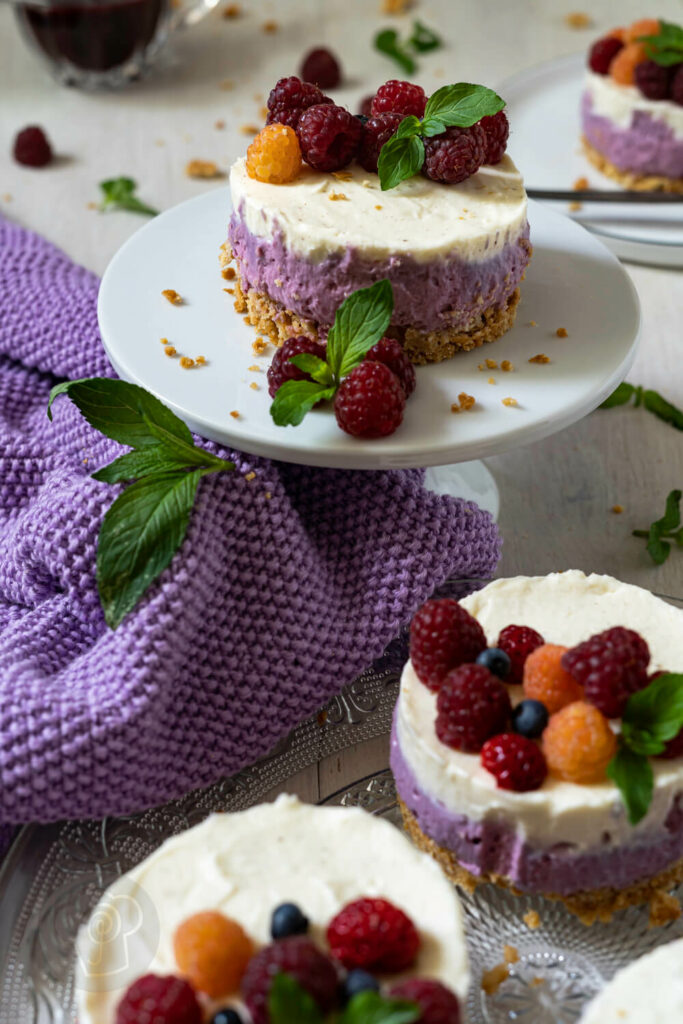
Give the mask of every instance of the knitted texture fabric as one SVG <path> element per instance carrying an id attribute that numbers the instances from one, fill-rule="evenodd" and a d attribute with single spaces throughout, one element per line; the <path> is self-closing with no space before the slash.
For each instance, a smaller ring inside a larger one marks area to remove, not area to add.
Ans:
<path id="1" fill-rule="evenodd" d="M 421 471 L 359 472 L 310 469 L 205 446 L 236 462 L 238 471 L 203 478 L 185 542 L 165 572 L 115 632 L 106 627 L 95 587 L 95 553 L 99 525 L 116 492 L 88 475 L 124 450 L 92 430 L 66 396 L 55 401 L 53 424 L 45 416 L 48 392 L 57 379 L 113 375 L 99 339 L 96 315 L 97 279 L 41 238 L 0 219 L 0 824 L 131 813 L 201 787 L 264 756 L 284 735 L 372 662 L 425 598 L 449 576 L 490 576 L 499 556 L 499 538 L 491 518 L 474 505 L 424 492 Z"/>

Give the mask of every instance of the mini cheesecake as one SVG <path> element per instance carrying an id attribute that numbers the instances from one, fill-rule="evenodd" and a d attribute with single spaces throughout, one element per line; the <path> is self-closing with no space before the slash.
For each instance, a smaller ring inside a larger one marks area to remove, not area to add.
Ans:
<path id="1" fill-rule="evenodd" d="M 593 999 L 580 1018 L 580 1024 L 683 1024 L 683 938 L 659 947 L 618 972 L 597 997 Z"/>
<path id="2" fill-rule="evenodd" d="M 410 660 L 403 669 L 391 740 L 391 764 L 408 832 L 420 847 L 432 853 L 453 880 L 470 889 L 478 883 L 490 881 L 521 892 L 558 898 L 587 923 L 628 905 L 650 902 L 653 922 L 677 915 L 671 898 L 664 894 L 683 880 L 683 758 L 650 760 L 654 774 L 654 795 L 646 816 L 636 826 L 630 825 L 621 794 L 611 780 L 582 785 L 549 775 L 539 789 L 525 793 L 499 788 L 495 777 L 483 768 L 480 755 L 453 749 L 440 741 L 435 730 L 437 696 L 420 681 Z M 500 630 L 514 622 L 538 630 L 548 643 L 571 647 L 606 629 L 621 625 L 637 631 L 649 644 L 651 658 L 648 671 L 678 671 L 683 665 L 683 612 L 641 589 L 607 577 L 573 571 L 541 577 L 498 580 L 460 602 L 482 627 L 489 645 L 495 646 Z M 509 686 L 513 706 L 523 697 L 521 686 Z"/>

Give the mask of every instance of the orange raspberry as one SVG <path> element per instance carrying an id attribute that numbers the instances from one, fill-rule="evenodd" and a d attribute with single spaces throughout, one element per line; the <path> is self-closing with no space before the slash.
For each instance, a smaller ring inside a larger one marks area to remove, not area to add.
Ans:
<path id="1" fill-rule="evenodd" d="M 608 721 L 597 708 L 583 701 L 576 701 L 552 715 L 542 737 L 542 746 L 550 773 L 563 780 L 583 784 L 603 781 L 606 777 L 606 768 L 617 749 L 617 740 L 609 725 Z"/>
<path id="2" fill-rule="evenodd" d="M 659 35 L 661 28 L 661 22 L 657 19 L 648 18 L 638 20 L 624 30 L 624 41 L 626 44 L 635 42 L 643 36 Z"/>
<path id="3" fill-rule="evenodd" d="M 616 55 L 610 64 L 609 71 L 610 76 L 618 83 L 624 85 L 630 85 L 634 83 L 636 66 L 647 58 L 643 43 L 632 42 L 626 44 Z"/>
<path id="4" fill-rule="evenodd" d="M 207 911 L 192 915 L 179 925 L 175 933 L 173 941 L 175 958 L 179 969 L 195 988 L 214 999 L 231 994 L 238 989 L 248 963 L 254 952 L 254 945 L 239 923 L 218 912 Z"/>
<path id="5" fill-rule="evenodd" d="M 532 652 L 527 658 L 524 666 L 523 685 L 525 696 L 543 703 L 551 715 L 571 703 L 583 699 L 583 689 L 569 673 L 561 667 L 561 658 L 568 648 L 557 645 L 544 644 Z"/>
<path id="6" fill-rule="evenodd" d="M 612 37 L 624 42 L 627 40 L 625 39 L 627 28 L 619 27 L 612 30 L 608 33 L 608 37 Z"/>
<path id="7" fill-rule="evenodd" d="M 294 180 L 300 172 L 302 161 L 301 151 L 297 135 L 291 127 L 276 123 L 267 126 L 260 131 L 248 148 L 246 164 L 249 176 L 260 181 L 273 184 L 283 184 Z"/>

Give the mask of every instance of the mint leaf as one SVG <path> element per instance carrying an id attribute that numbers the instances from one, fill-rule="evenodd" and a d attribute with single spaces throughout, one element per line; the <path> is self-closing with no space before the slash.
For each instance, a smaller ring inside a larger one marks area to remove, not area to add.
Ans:
<path id="1" fill-rule="evenodd" d="M 268 1012 L 270 1024 L 323 1024 L 323 1016 L 313 998 L 291 975 L 284 973 L 278 973 L 273 980 L 268 996 Z"/>
<path id="2" fill-rule="evenodd" d="M 289 361 L 298 368 L 307 373 L 317 382 L 329 386 L 334 385 L 334 376 L 327 362 L 314 354 L 306 353 L 301 353 L 290 358 Z"/>
<path id="3" fill-rule="evenodd" d="M 297 426 L 318 401 L 329 400 L 334 397 L 335 389 L 313 381 L 297 381 L 291 380 L 284 383 L 277 391 L 270 408 L 270 415 L 277 426 Z"/>
<path id="4" fill-rule="evenodd" d="M 100 183 L 100 188 L 103 194 L 100 210 L 105 211 L 111 209 L 120 209 L 151 216 L 158 216 L 158 211 L 142 202 L 133 195 L 137 186 L 133 179 L 126 177 L 120 177 L 115 179 L 110 179 Z"/>
<path id="5" fill-rule="evenodd" d="M 400 123 L 398 129 L 394 134 L 393 138 L 408 138 L 421 133 L 422 123 L 415 115 L 407 115 Z"/>
<path id="6" fill-rule="evenodd" d="M 364 991 L 353 997 L 339 1019 L 338 1024 L 412 1024 L 419 1019 L 421 1011 L 415 1003 L 387 998 L 374 991 Z"/>
<path id="7" fill-rule="evenodd" d="M 419 53 L 428 52 L 438 48 L 443 45 L 441 38 L 431 29 L 418 20 L 413 21 L 413 32 L 407 44 Z"/>
<path id="8" fill-rule="evenodd" d="M 651 558 L 656 565 L 662 565 L 670 555 L 671 547 L 671 541 L 677 545 L 683 547 L 683 529 L 681 529 L 681 513 L 680 504 L 683 494 L 681 490 L 672 490 L 667 497 L 664 516 L 652 523 L 647 531 L 639 529 L 632 531 L 634 536 L 647 538 L 646 548 Z"/>
<path id="9" fill-rule="evenodd" d="M 652 768 L 646 756 L 631 750 L 622 743 L 607 768 L 607 776 L 613 780 L 619 789 L 625 804 L 629 821 L 632 825 L 636 825 L 646 814 L 651 803 L 654 785 Z"/>
<path id="10" fill-rule="evenodd" d="M 413 74 L 416 70 L 416 64 L 409 52 L 406 46 L 399 38 L 397 31 L 393 29 L 386 29 L 381 31 L 374 37 L 374 47 L 380 52 L 391 59 L 404 71 L 408 74 Z"/>
<path id="11" fill-rule="evenodd" d="M 645 754 L 654 755 L 661 753 L 666 743 L 677 736 L 683 726 L 683 674 L 664 673 L 642 690 L 637 692 L 630 697 L 625 708 L 622 723 L 622 735 L 625 743 L 634 751 Z"/>
<path id="12" fill-rule="evenodd" d="M 398 138 L 394 136 L 387 141 L 382 147 L 378 161 L 378 171 L 382 192 L 393 188 L 402 181 L 412 177 L 419 172 L 424 162 L 425 154 L 423 141 L 416 135 L 408 138 Z"/>
<path id="13" fill-rule="evenodd" d="M 484 86 L 467 83 L 459 83 L 452 85 L 445 85 L 429 98 L 425 111 L 425 120 L 436 118 L 447 126 L 468 127 L 476 123 L 483 117 L 495 114 L 504 108 L 505 102 L 492 90 Z"/>
<path id="14" fill-rule="evenodd" d="M 673 426 L 677 429 L 683 431 L 683 412 L 665 399 L 657 392 L 653 390 L 645 390 L 643 393 L 643 403 L 646 409 L 665 422 Z"/>
<path id="15" fill-rule="evenodd" d="M 636 389 L 634 385 L 623 381 L 610 396 L 606 400 L 601 403 L 600 408 L 607 409 L 623 405 L 629 402 L 635 393 Z"/>
<path id="16" fill-rule="evenodd" d="M 358 290 L 346 298 L 337 310 L 334 323 L 328 334 L 327 349 L 328 362 L 332 371 L 336 378 L 344 377 L 359 363 L 370 348 L 382 337 L 390 323 L 393 307 L 393 293 L 391 283 L 384 278 L 367 288 Z"/>
<path id="17" fill-rule="evenodd" d="M 662 66 L 672 66 L 683 61 L 683 28 L 675 24 L 661 21 L 659 34 L 639 37 L 639 41 L 644 43 L 647 57 Z"/>

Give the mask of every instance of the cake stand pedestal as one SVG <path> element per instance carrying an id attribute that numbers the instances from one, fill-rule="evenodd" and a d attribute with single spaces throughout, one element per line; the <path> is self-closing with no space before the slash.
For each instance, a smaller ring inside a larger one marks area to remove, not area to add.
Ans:
<path id="1" fill-rule="evenodd" d="M 476 460 L 462 463 L 431 467 L 426 470 L 424 488 L 434 494 L 455 497 L 474 502 L 482 509 L 489 512 L 496 522 L 501 508 L 498 488 L 494 478 L 483 462 Z"/>

